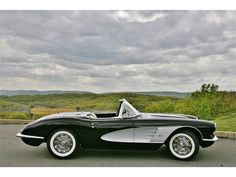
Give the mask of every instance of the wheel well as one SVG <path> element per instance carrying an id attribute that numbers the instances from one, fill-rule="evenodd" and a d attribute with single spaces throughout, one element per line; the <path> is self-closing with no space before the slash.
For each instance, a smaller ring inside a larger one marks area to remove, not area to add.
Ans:
<path id="1" fill-rule="evenodd" d="M 48 132 L 45 138 L 46 142 L 47 141 L 50 135 L 57 130 L 62 129 L 66 129 L 72 131 L 77 137 L 78 140 L 79 138 L 79 137 L 76 131 L 72 128 L 70 128 L 66 126 L 58 126 L 56 127 L 55 127 Z"/>
<path id="2" fill-rule="evenodd" d="M 199 141 L 200 144 L 202 137 L 202 136 L 200 132 L 196 129 L 191 127 L 183 127 L 179 128 L 172 132 L 168 137 L 165 142 L 166 145 L 170 140 L 173 135 L 181 131 L 185 131 L 186 130 L 191 132 L 195 134 Z"/>

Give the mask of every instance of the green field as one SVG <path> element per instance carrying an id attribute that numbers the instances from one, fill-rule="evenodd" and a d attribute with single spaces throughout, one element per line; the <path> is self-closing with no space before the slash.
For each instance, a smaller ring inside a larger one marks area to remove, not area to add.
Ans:
<path id="1" fill-rule="evenodd" d="M 235 113 L 224 115 L 219 117 L 215 119 L 215 121 L 217 125 L 217 130 L 224 131 L 232 131 L 236 132 L 236 111 Z"/>
<path id="2" fill-rule="evenodd" d="M 134 93 L 109 93 L 105 94 L 83 93 L 84 94 L 76 93 L 55 94 L 43 95 L 27 95 L 5 96 L 0 96 L 0 119 L 36 119 L 44 115 L 53 113 L 73 110 L 84 111 L 93 111 L 97 112 L 106 111 L 116 111 L 119 103 L 118 99 L 125 98 L 141 112 L 179 113 L 195 115 L 202 119 L 214 121 L 217 123 L 217 130 L 236 131 L 236 92 L 216 92 L 197 92 L 191 96 L 182 98 L 151 95 L 146 95 Z M 30 115 L 30 108 L 34 110 L 32 115 Z"/>

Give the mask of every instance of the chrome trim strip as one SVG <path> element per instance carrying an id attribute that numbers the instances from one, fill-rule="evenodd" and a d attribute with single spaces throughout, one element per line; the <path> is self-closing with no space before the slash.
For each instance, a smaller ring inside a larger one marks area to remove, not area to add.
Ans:
<path id="1" fill-rule="evenodd" d="M 210 142 L 214 141 L 212 142 L 218 141 L 219 138 L 216 136 L 215 136 L 211 139 L 202 139 L 202 141 L 212 141 Z"/>
<path id="2" fill-rule="evenodd" d="M 26 138 L 39 139 L 44 139 L 44 137 L 36 136 L 26 135 L 19 133 L 17 133 L 16 136 L 22 138 Z"/>

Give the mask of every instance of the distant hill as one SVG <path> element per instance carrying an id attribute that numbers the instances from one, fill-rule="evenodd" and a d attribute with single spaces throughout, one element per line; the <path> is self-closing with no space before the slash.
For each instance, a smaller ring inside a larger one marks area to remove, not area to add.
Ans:
<path id="1" fill-rule="evenodd" d="M 7 96 L 24 95 L 40 95 L 57 94 L 73 93 L 82 94 L 89 94 L 89 93 L 93 94 L 93 92 L 85 91 L 71 91 L 53 90 L 46 91 L 28 90 L 0 90 L 0 96 Z M 129 93 L 134 93 L 144 95 L 164 96 L 172 97 L 181 98 L 187 97 L 191 95 L 191 92 L 180 92 L 162 91 L 154 91 L 152 92 L 131 92 Z M 109 92 L 105 93 L 100 93 L 103 94 L 107 94 L 112 93 L 114 92 Z M 118 93 L 120 92 L 115 92 Z M 128 93 L 130 92 L 125 92 Z"/>
<path id="2" fill-rule="evenodd" d="M 188 97 L 190 96 L 192 92 L 180 92 L 164 91 L 156 91 L 151 92 L 134 92 L 138 94 L 148 95 L 163 96 L 173 97 L 180 98 Z"/>
<path id="3" fill-rule="evenodd" d="M 0 96 L 7 96 L 24 95 L 41 95 L 56 94 L 60 94 L 71 93 L 84 94 L 91 93 L 93 92 L 83 91 L 69 91 L 53 90 L 45 91 L 29 90 L 0 90 Z"/>

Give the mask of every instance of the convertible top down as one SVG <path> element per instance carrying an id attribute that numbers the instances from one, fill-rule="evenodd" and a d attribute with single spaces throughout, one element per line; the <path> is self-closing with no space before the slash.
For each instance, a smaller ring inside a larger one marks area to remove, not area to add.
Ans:
<path id="1" fill-rule="evenodd" d="M 121 99 L 117 112 L 111 113 L 76 112 L 54 114 L 43 117 L 28 124 L 23 128 L 21 132 L 17 134 L 27 145 L 37 146 L 46 141 L 50 154 L 57 158 L 67 158 L 72 156 L 81 148 L 99 149 L 102 148 L 108 149 L 112 148 L 121 149 L 126 149 L 130 148 L 135 149 L 156 149 L 164 144 L 168 146 L 170 152 L 176 159 L 187 160 L 192 159 L 198 152 L 200 146 L 204 148 L 213 144 L 213 143 L 219 139 L 213 134 L 216 128 L 215 124 L 212 122 L 200 120 L 195 116 L 190 115 L 172 114 L 146 113 L 141 113 L 137 110 L 125 99 Z"/>

